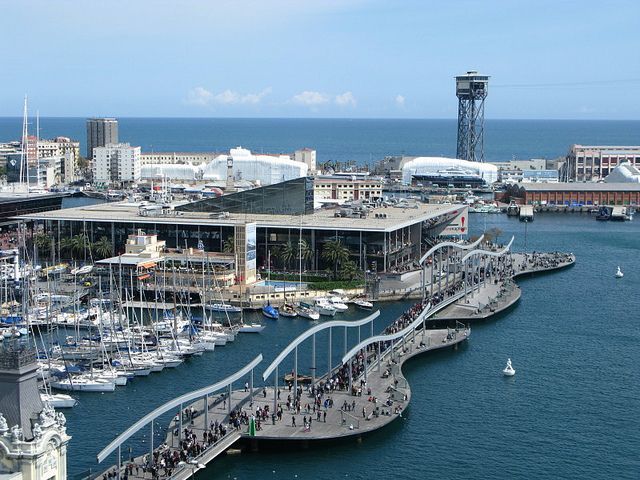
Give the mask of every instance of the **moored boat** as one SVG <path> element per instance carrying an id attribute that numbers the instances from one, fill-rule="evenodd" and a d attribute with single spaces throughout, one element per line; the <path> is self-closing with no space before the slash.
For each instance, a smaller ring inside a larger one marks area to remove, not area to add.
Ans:
<path id="1" fill-rule="evenodd" d="M 262 313 L 265 317 L 276 320 L 279 318 L 279 314 L 278 309 L 269 304 L 268 304 L 262 307 Z"/>

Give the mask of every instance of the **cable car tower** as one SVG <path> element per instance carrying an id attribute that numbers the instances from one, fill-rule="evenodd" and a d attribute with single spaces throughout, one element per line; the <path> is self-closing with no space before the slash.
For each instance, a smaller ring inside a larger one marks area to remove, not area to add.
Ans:
<path id="1" fill-rule="evenodd" d="M 475 71 L 468 71 L 465 75 L 456 76 L 456 95 L 459 99 L 458 112 L 457 149 L 456 158 L 472 161 L 484 162 L 484 146 L 483 142 L 484 132 L 484 101 L 488 93 L 488 84 L 489 76 L 479 74 Z"/>

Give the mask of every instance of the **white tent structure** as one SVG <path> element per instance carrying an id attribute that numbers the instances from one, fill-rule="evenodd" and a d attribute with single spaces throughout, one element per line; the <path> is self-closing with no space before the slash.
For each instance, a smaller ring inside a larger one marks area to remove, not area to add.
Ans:
<path id="1" fill-rule="evenodd" d="M 497 166 L 490 163 L 476 162 L 451 158 L 441 157 L 417 157 L 404 163 L 401 168 L 402 172 L 402 180 L 403 184 L 411 184 L 413 175 L 435 175 L 442 174 L 443 177 L 449 175 L 457 173 L 467 175 L 473 175 L 483 179 L 488 184 L 495 183 L 498 179 L 498 170 Z"/>
<path id="2" fill-rule="evenodd" d="M 165 178 L 169 180 L 184 181 L 194 181 L 202 178 L 202 169 L 200 165 L 184 164 L 150 164 L 141 166 L 141 178 L 153 180 L 160 178 Z"/>
<path id="3" fill-rule="evenodd" d="M 230 150 L 229 156 L 233 159 L 232 166 L 233 177 L 235 181 L 246 181 L 262 185 L 266 185 L 278 183 L 307 175 L 309 166 L 304 163 L 295 161 L 286 155 L 276 156 L 272 155 L 254 154 L 248 150 L 239 147 Z M 197 165 L 187 164 L 151 164 L 142 167 L 141 175 L 142 179 L 153 179 L 163 177 L 171 181 L 190 181 L 199 180 L 224 182 L 227 177 L 227 155 L 218 155 L 210 163 Z"/>
<path id="4" fill-rule="evenodd" d="M 278 183 L 307 175 L 308 168 L 306 164 L 292 160 L 289 156 L 285 155 L 276 156 L 270 155 L 253 154 L 249 150 L 238 147 L 229 151 L 233 161 L 233 176 L 235 180 L 243 180 L 255 182 L 265 185 Z M 203 180 L 225 180 L 227 176 L 227 156 L 221 154 L 203 168 Z"/>
<path id="5" fill-rule="evenodd" d="M 609 183 L 640 183 L 640 170 L 629 162 L 624 162 L 617 166 L 611 171 L 609 175 L 604 178 L 604 182 Z"/>

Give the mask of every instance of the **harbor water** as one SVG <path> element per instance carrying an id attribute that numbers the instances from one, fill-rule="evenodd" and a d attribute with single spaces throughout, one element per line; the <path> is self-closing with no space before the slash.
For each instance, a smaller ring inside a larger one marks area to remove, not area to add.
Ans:
<path id="1" fill-rule="evenodd" d="M 196 477 L 210 479 L 255 479 L 488 478 L 605 478 L 636 479 L 640 470 L 640 366 L 640 296 L 640 225 L 637 221 L 624 223 L 596 222 L 592 216 L 576 214 L 538 214 L 530 225 L 502 215 L 470 215 L 472 235 L 496 227 L 502 230 L 501 242 L 516 234 L 515 250 L 575 252 L 577 263 L 569 269 L 521 281 L 522 299 L 511 311 L 473 326 L 470 341 L 458 349 L 431 353 L 407 363 L 405 372 L 413 391 L 411 406 L 396 423 L 358 443 L 343 443 L 309 450 L 221 457 Z M 143 151 L 225 151 L 238 145 L 267 153 L 290 152 L 305 145 L 318 150 L 318 160 L 354 160 L 362 165 L 392 154 L 455 155 L 455 120 L 120 119 L 120 140 L 143 146 Z M 78 393 L 79 405 L 66 412 L 68 432 L 73 436 L 68 452 L 68 471 L 72 477 L 103 468 L 95 463 L 95 454 L 142 415 L 175 396 L 214 383 L 240 368 L 261 352 L 265 358 L 264 367 L 297 335 L 310 326 L 309 320 L 283 318 L 277 321 L 263 320 L 269 326 L 260 334 L 241 334 L 236 341 L 175 368 L 139 378 L 109 394 Z M 489 161 L 564 156 L 572 143 L 622 145 L 637 144 L 638 122 L 559 121 L 486 121 L 485 154 Z M 84 153 L 85 118 L 40 119 L 42 137 L 68 136 L 82 140 Z M 376 333 L 410 305 L 408 301 L 376 305 L 383 311 L 376 323 Z M 0 141 L 20 138 L 21 119 L 0 118 Z M 134 453 L 140 453 L 150 440 L 142 433 L 130 441 Z M 500 372 L 509 356 L 518 374 L 507 380 Z M 335 362 L 342 351 L 341 331 L 334 336 Z M 155 426 L 161 439 L 170 416 Z M 621 279 L 613 278 L 618 264 L 626 275 Z M 352 310 L 347 318 L 360 318 L 366 314 Z M 261 319 L 257 313 L 244 321 Z M 301 371 L 309 365 L 300 360 Z"/>
<path id="2" fill-rule="evenodd" d="M 577 264 L 570 269 L 520 281 L 523 299 L 510 311 L 473 326 L 470 341 L 458 349 L 431 353 L 408 363 L 405 370 L 413 392 L 411 407 L 391 426 L 356 443 L 348 442 L 301 451 L 250 454 L 218 458 L 207 470 L 198 473 L 198 478 L 273 479 L 394 478 L 422 479 L 431 477 L 458 478 L 638 478 L 640 388 L 639 377 L 640 334 L 638 289 L 640 285 L 639 223 L 596 222 L 592 216 L 575 214 L 541 214 L 529 225 L 503 215 L 471 215 L 472 235 L 494 227 L 502 230 L 501 241 L 516 235 L 514 249 L 534 251 L 569 251 L 576 254 Z M 96 467 L 93 456 L 116 435 L 148 411 L 176 395 L 215 382 L 242 366 L 261 352 L 267 365 L 290 340 L 311 325 L 308 320 L 283 318 L 277 321 L 263 320 L 269 326 L 259 335 L 241 335 L 235 342 L 174 369 L 138 379 L 110 394 L 79 394 L 80 404 L 67 414 L 69 431 L 74 436 L 69 453 L 69 472 L 74 475 Z M 384 314 L 376 322 L 376 333 L 409 305 L 406 301 L 378 305 Z M 518 374 L 508 379 L 500 373 L 509 356 Z M 341 333 L 334 335 L 334 360 L 342 353 Z M 626 274 L 621 280 L 613 278 L 618 264 Z M 148 439 L 141 437 L 132 446 L 139 449 Z M 365 313 L 351 311 L 350 318 L 361 318 Z"/>

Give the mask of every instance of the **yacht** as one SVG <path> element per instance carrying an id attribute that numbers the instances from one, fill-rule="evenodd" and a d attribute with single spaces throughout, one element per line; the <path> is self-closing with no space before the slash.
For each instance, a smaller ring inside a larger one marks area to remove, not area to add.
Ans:
<path id="1" fill-rule="evenodd" d="M 262 313 L 265 317 L 276 320 L 279 318 L 279 314 L 278 309 L 269 304 L 268 304 L 262 307 Z"/>
<path id="2" fill-rule="evenodd" d="M 72 408 L 77 404 L 77 400 L 69 395 L 60 393 L 40 393 L 41 401 L 50 405 L 55 408 Z"/>
<path id="3" fill-rule="evenodd" d="M 298 314 L 295 308 L 292 304 L 286 303 L 285 303 L 282 308 L 279 309 L 279 312 L 280 316 L 287 317 L 296 317 Z"/>
<path id="4" fill-rule="evenodd" d="M 331 304 L 335 310 L 339 312 L 343 312 L 348 310 L 348 305 L 346 305 L 341 297 L 333 296 L 328 299 Z"/>
<path id="5" fill-rule="evenodd" d="M 113 392 L 116 386 L 114 382 L 109 380 L 95 377 L 92 378 L 90 375 L 77 375 L 79 376 L 69 377 L 57 380 L 51 381 L 50 386 L 55 389 L 69 391 Z"/>
<path id="6" fill-rule="evenodd" d="M 239 330 L 237 330 L 241 333 L 259 333 L 263 331 L 266 327 L 263 325 L 259 323 L 253 323 L 249 324 L 241 324 Z"/>
<path id="7" fill-rule="evenodd" d="M 337 311 L 335 307 L 331 303 L 328 299 L 324 298 L 316 298 L 315 303 L 315 308 L 320 315 L 327 316 L 335 316 Z"/>
<path id="8" fill-rule="evenodd" d="M 618 266 L 615 274 L 615 278 L 622 278 L 624 275 L 619 266 Z"/>
<path id="9" fill-rule="evenodd" d="M 357 299 L 352 302 L 357 306 L 355 307 L 366 310 L 372 310 L 374 306 L 372 302 L 367 301 L 363 299 Z"/>
<path id="10" fill-rule="evenodd" d="M 320 313 L 312 307 L 312 306 L 302 302 L 301 301 L 297 308 L 297 312 L 299 316 L 313 320 L 319 320 L 320 316 Z"/>
<path id="11" fill-rule="evenodd" d="M 243 310 L 239 307 L 228 304 L 222 303 L 212 303 L 214 304 L 209 304 L 204 307 L 213 312 L 234 313 L 239 313 Z"/>

